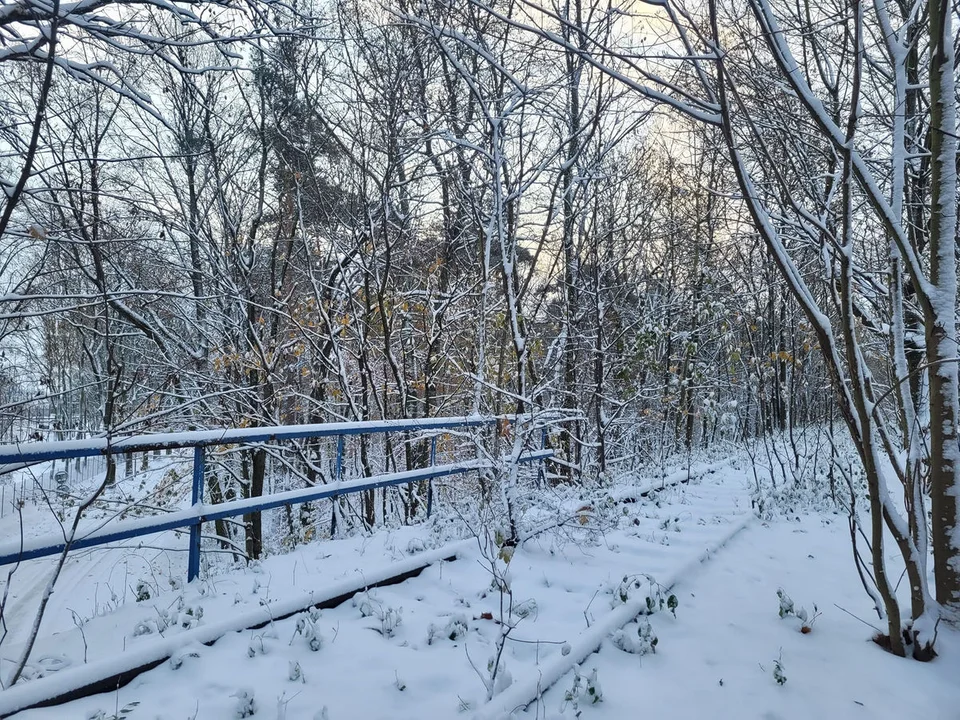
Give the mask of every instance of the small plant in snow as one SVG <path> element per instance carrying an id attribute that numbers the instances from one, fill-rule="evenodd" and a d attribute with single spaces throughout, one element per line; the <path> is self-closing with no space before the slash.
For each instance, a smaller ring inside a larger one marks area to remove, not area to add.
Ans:
<path id="1" fill-rule="evenodd" d="M 305 683 L 306 681 L 299 662 L 295 661 L 290 661 L 288 667 L 288 679 L 292 682 L 300 682 Z"/>
<path id="2" fill-rule="evenodd" d="M 612 606 L 615 607 L 620 604 L 624 604 L 629 601 L 632 594 L 642 586 L 638 577 L 631 578 L 625 575 L 621 582 L 614 588 L 613 593 Z"/>
<path id="3" fill-rule="evenodd" d="M 196 606 L 187 606 L 181 609 L 177 622 L 183 629 L 190 629 L 200 624 L 203 616 L 203 607 L 198 605 Z"/>
<path id="4" fill-rule="evenodd" d="M 126 720 L 140 703 L 139 701 L 131 701 L 114 713 L 107 714 L 104 710 L 99 709 L 87 715 L 87 720 Z"/>
<path id="5" fill-rule="evenodd" d="M 407 554 L 416 554 L 424 552 L 426 548 L 425 544 L 423 540 L 419 538 L 411 538 L 407 546 Z"/>
<path id="6" fill-rule="evenodd" d="M 650 614 L 667 609 L 676 617 L 676 610 L 679 604 L 678 599 L 675 594 L 670 593 L 648 576 L 650 587 L 646 600 L 647 613 Z"/>
<path id="7" fill-rule="evenodd" d="M 488 685 L 488 694 L 491 698 L 507 689 L 512 683 L 512 676 L 507 667 L 501 653 L 490 657 L 487 664 L 487 670 L 489 678 Z"/>
<path id="8" fill-rule="evenodd" d="M 355 594 L 352 600 L 352 605 L 358 609 L 362 617 L 369 617 L 375 614 L 375 607 L 380 604 L 366 592 L 360 592 Z"/>
<path id="9" fill-rule="evenodd" d="M 140 579 L 137 584 L 135 590 L 135 598 L 136 602 L 142 602 L 151 599 L 152 595 L 152 588 L 144 579 Z"/>
<path id="10" fill-rule="evenodd" d="M 133 637 L 138 637 L 146 635 L 153 634 L 154 630 L 154 622 L 150 620 L 136 622 L 133 632 Z"/>
<path id="11" fill-rule="evenodd" d="M 407 686 L 404 680 L 400 677 L 398 673 L 395 672 L 395 686 L 398 690 L 398 691 L 402 692 L 406 690 Z"/>
<path id="12" fill-rule="evenodd" d="M 259 654 L 262 655 L 267 655 L 267 647 L 264 642 L 264 634 L 257 634 L 252 636 L 251 637 L 248 646 L 248 652 L 247 650 L 248 657 L 252 658 Z"/>
<path id="13" fill-rule="evenodd" d="M 237 698 L 234 717 L 240 719 L 253 716 L 256 712 L 256 706 L 253 689 L 249 688 L 240 688 L 231 696 Z"/>
<path id="14" fill-rule="evenodd" d="M 614 646 L 625 652 L 642 656 L 648 654 L 655 654 L 658 643 L 658 639 L 649 621 L 644 617 L 639 617 L 636 623 L 630 623 L 626 627 L 619 629 L 612 635 L 611 640 Z"/>
<path id="15" fill-rule="evenodd" d="M 779 601 L 779 615 L 781 619 L 794 614 L 794 602 L 781 587 L 777 592 L 777 594 Z"/>
<path id="16" fill-rule="evenodd" d="M 320 650 L 325 643 L 325 639 L 319 629 L 319 622 L 321 615 L 320 610 L 316 608 L 312 608 L 297 618 L 295 631 L 293 636 L 290 641 L 290 645 L 292 645 L 294 638 L 299 634 L 305 639 L 310 649 L 315 652 Z"/>
<path id="17" fill-rule="evenodd" d="M 531 598 L 516 604 L 513 608 L 514 615 L 521 619 L 524 619 L 532 615 L 536 615 L 538 607 L 535 599 Z"/>
<path id="18" fill-rule="evenodd" d="M 431 623 L 428 629 L 427 645 L 432 645 L 435 640 L 441 638 L 445 638 L 455 642 L 458 641 L 467 635 L 469 631 L 469 625 L 466 616 L 458 614 L 451 617 L 443 628 Z"/>
<path id="19" fill-rule="evenodd" d="M 276 720 L 287 720 L 287 706 L 292 699 L 286 699 L 285 694 L 281 694 L 277 701 L 277 709 Z"/>
<path id="20" fill-rule="evenodd" d="M 680 517 L 668 517 L 660 523 L 660 530 L 665 531 L 671 530 L 678 533 L 682 530 L 679 525 Z"/>
<path id="21" fill-rule="evenodd" d="M 796 608 L 794 601 L 790 598 L 781 587 L 777 592 L 779 603 L 779 615 L 781 619 L 793 617 L 800 621 L 800 632 L 804 634 L 810 633 L 818 617 L 822 614 L 815 603 L 813 606 L 813 611 L 811 615 L 804 607 Z"/>
<path id="22" fill-rule="evenodd" d="M 785 685 L 787 681 L 782 660 L 782 654 L 774 661 L 773 674 L 773 678 L 779 686 Z"/>
<path id="23" fill-rule="evenodd" d="M 376 614 L 380 622 L 380 634 L 388 638 L 393 637 L 396 629 L 402 622 L 402 608 L 396 608 L 388 607 L 386 610 L 380 609 Z"/>
<path id="24" fill-rule="evenodd" d="M 559 712 L 564 713 L 568 707 L 572 708 L 575 717 L 579 718 L 582 714 L 581 703 L 589 705 L 598 703 L 602 701 L 602 691 L 597 676 L 597 669 L 595 667 L 585 679 L 581 674 L 579 665 L 573 665 L 574 679 L 571 688 L 565 692 L 563 702 Z"/>
<path id="25" fill-rule="evenodd" d="M 169 662 L 171 668 L 175 670 L 179 669 L 187 658 L 200 658 L 200 653 L 194 649 L 185 649 L 171 656 Z"/>
<path id="26" fill-rule="evenodd" d="M 612 591 L 612 608 L 627 602 L 643 587 L 641 577 L 646 579 L 648 584 L 645 600 L 647 615 L 667 609 L 676 617 L 676 610 L 679 604 L 678 598 L 658 583 L 649 575 L 642 576 L 625 576 Z"/>

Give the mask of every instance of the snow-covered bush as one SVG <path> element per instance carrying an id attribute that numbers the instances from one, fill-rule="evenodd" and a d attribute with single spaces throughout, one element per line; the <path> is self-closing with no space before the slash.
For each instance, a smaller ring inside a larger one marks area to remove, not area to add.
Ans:
<path id="1" fill-rule="evenodd" d="M 402 608 L 397 608 L 389 607 L 385 609 L 380 608 L 376 614 L 380 622 L 380 634 L 388 638 L 393 637 L 397 627 L 402 623 Z"/>
<path id="2" fill-rule="evenodd" d="M 411 555 L 421 553 L 427 549 L 423 539 L 414 537 L 408 542 L 406 552 Z"/>
<path id="3" fill-rule="evenodd" d="M 611 597 L 611 607 L 616 607 L 627 602 L 641 592 L 646 592 L 645 601 L 647 615 L 667 609 L 676 617 L 676 610 L 679 604 L 678 598 L 657 582 L 651 575 L 638 575 L 636 576 L 624 576 L 621 581 L 609 590 Z"/>
<path id="4" fill-rule="evenodd" d="M 264 636 L 261 634 L 251 635 L 248 645 L 247 655 L 252 658 L 259 654 L 260 655 L 267 655 L 267 646 L 264 642 Z"/>
<path id="5" fill-rule="evenodd" d="M 304 683 L 306 682 L 300 663 L 296 661 L 289 661 L 288 668 L 288 679 L 292 682 L 299 682 Z"/>
<path id="6" fill-rule="evenodd" d="M 790 597 L 781 587 L 777 592 L 779 603 L 779 615 L 781 619 L 794 618 L 800 623 L 799 631 L 804 634 L 810 633 L 816 620 L 821 614 L 818 610 L 816 603 L 813 606 L 813 612 L 809 613 L 804 607 L 796 608 L 794 601 Z"/>
<path id="7" fill-rule="evenodd" d="M 778 685 L 783 686 L 787 681 L 787 677 L 784 668 L 781 655 L 774 661 L 773 672 L 773 677 Z"/>
<path id="8" fill-rule="evenodd" d="M 203 607 L 199 605 L 193 606 L 181 606 L 176 624 L 180 626 L 184 629 L 190 629 L 197 626 L 201 623 L 203 616 Z"/>
<path id="9" fill-rule="evenodd" d="M 450 617 L 447 623 L 442 628 L 436 625 L 431 623 L 428 629 L 428 635 L 427 642 L 429 646 L 437 639 L 445 638 L 455 642 L 466 636 L 469 631 L 469 624 L 465 615 L 459 614 Z"/>
<path id="10" fill-rule="evenodd" d="M 299 616 L 296 621 L 296 628 L 293 636 L 290 641 L 291 646 L 297 635 L 301 635 L 307 643 L 310 650 L 315 652 L 320 650 L 325 643 L 325 639 L 319 628 L 319 622 L 321 615 L 320 609 L 312 608 L 305 613 Z"/>
<path id="11" fill-rule="evenodd" d="M 200 653 L 197 649 L 185 648 L 171 656 L 169 662 L 171 669 L 179 669 L 187 658 L 200 658 Z"/>
<path id="12" fill-rule="evenodd" d="M 240 688 L 231 696 L 237 699 L 234 716 L 237 720 L 253 716 L 256 712 L 256 705 L 254 697 L 254 692 L 252 688 Z"/>
<path id="13" fill-rule="evenodd" d="M 637 621 L 629 624 L 625 627 L 617 630 L 610 638 L 614 646 L 625 652 L 642 656 L 648 654 L 655 654 L 658 643 L 658 638 L 654 632 L 651 624 L 646 617 L 641 616 Z"/>
<path id="14" fill-rule="evenodd" d="M 374 615 L 376 606 L 380 604 L 369 592 L 357 592 L 352 599 L 352 605 L 358 609 L 362 617 L 369 617 Z"/>
<path id="15" fill-rule="evenodd" d="M 580 705 L 591 705 L 601 702 L 603 698 L 602 690 L 597 675 L 597 671 L 595 667 L 585 679 L 581 674 L 581 666 L 575 665 L 573 669 L 574 677 L 572 687 L 565 692 L 560 712 L 564 714 L 568 706 L 573 712 L 575 717 L 580 717 L 582 713 Z"/>
<path id="16" fill-rule="evenodd" d="M 538 610 L 538 606 L 536 601 L 533 597 L 518 603 L 513 608 L 513 613 L 517 618 L 524 619 L 532 615 L 535 616 Z"/>

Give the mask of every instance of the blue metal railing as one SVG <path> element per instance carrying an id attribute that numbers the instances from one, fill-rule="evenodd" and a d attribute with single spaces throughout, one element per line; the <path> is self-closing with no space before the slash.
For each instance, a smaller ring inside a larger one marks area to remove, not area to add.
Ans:
<path id="1" fill-rule="evenodd" d="M 408 420 L 392 420 L 194 431 L 148 435 L 8 445 L 0 446 L 0 466 L 22 467 L 27 464 L 64 459 L 178 448 L 193 448 L 191 508 L 155 517 L 102 523 L 71 538 L 60 535 L 0 546 L 0 566 L 31 559 L 60 554 L 67 550 L 86 548 L 169 530 L 189 527 L 188 582 L 200 575 L 201 527 L 204 522 L 384 487 L 428 480 L 427 515 L 433 511 L 432 479 L 493 467 L 491 462 L 479 459 L 436 465 L 436 440 L 438 431 L 496 424 L 497 418 L 470 416 Z M 262 443 L 313 438 L 338 437 L 335 479 L 333 483 L 210 505 L 202 503 L 207 448 L 212 446 Z M 343 481 L 344 437 L 388 432 L 432 432 L 428 467 Z M 552 456 L 552 450 L 541 449 L 520 455 L 519 462 L 536 462 Z"/>

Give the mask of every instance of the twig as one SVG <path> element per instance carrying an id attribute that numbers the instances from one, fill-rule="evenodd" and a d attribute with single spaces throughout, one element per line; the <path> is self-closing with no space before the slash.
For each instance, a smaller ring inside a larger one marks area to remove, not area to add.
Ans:
<path id="1" fill-rule="evenodd" d="M 849 611 L 838 605 L 834 603 L 834 606 L 862 623 L 875 630 L 879 633 L 883 635 L 883 631 L 878 628 L 870 623 L 860 618 Z"/>

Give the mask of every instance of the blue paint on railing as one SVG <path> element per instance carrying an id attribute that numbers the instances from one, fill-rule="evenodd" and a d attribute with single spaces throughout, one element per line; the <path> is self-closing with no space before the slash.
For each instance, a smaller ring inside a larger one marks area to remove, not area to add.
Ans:
<path id="1" fill-rule="evenodd" d="M 65 549 L 76 550 L 176 529 L 189 528 L 188 581 L 200 575 L 201 526 L 205 522 L 321 499 L 425 480 L 429 482 L 427 514 L 432 513 L 432 479 L 492 467 L 490 462 L 480 459 L 436 466 L 436 434 L 431 436 L 430 467 L 346 481 L 342 480 L 345 436 L 394 432 L 433 431 L 494 424 L 497 418 L 471 416 L 463 417 L 376 421 L 200 431 L 0 446 L 0 466 L 14 464 L 19 465 L 61 459 L 175 448 L 194 447 L 192 481 L 191 508 L 157 517 L 111 522 L 77 536 L 68 544 L 61 535 L 0 546 L 0 566 L 62 553 Z M 203 504 L 203 488 L 207 446 L 260 443 L 337 436 L 336 482 L 328 484 L 210 505 Z M 541 450 L 523 454 L 517 462 L 537 462 L 553 455 L 552 450 Z M 334 512 L 332 532 L 336 529 Z"/>

